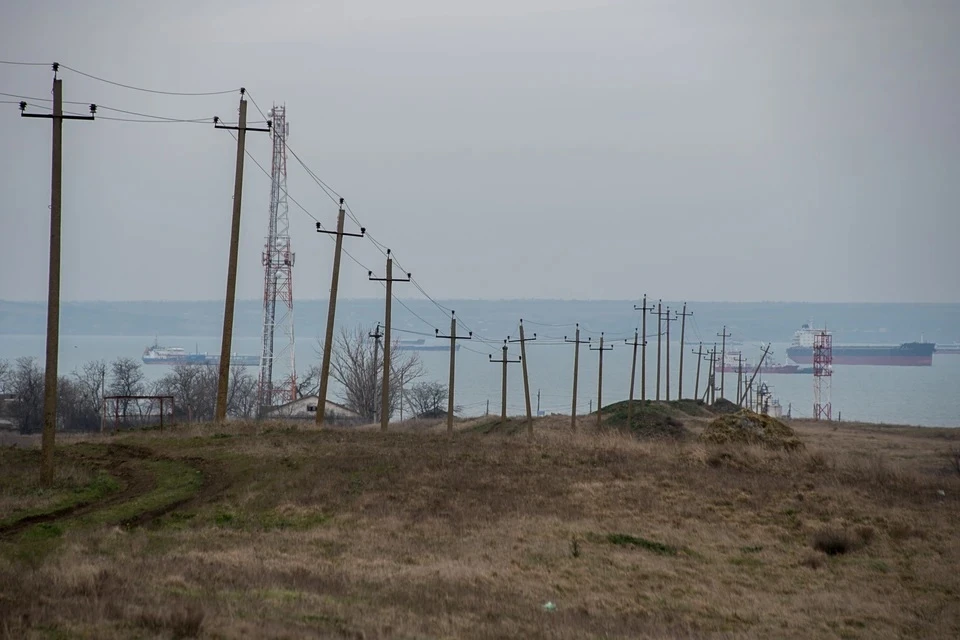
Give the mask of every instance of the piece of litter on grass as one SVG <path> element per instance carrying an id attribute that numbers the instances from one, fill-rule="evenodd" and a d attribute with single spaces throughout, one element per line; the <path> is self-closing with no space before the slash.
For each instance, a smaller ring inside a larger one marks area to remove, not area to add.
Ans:
<path id="1" fill-rule="evenodd" d="M 552 601 L 548 601 L 543 605 L 543 609 L 548 611 L 552 611 L 556 610 L 556 606 Z"/>

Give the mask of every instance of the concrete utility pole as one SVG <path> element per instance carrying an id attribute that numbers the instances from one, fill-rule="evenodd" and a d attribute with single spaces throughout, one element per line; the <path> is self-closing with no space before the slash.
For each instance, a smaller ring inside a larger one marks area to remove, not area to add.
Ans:
<path id="1" fill-rule="evenodd" d="M 579 348 L 580 344 L 590 344 L 590 339 L 584 342 L 580 340 L 580 332 L 579 325 L 577 322 L 576 326 L 575 339 L 571 341 L 564 335 L 564 342 L 575 344 L 575 351 L 573 377 L 573 392 L 571 416 L 571 426 L 574 431 L 576 428 L 577 402 L 578 367 L 579 359 Z"/>
<path id="2" fill-rule="evenodd" d="M 743 375 L 743 359 L 742 352 L 737 354 L 738 360 L 738 368 L 737 391 L 738 405 L 740 404 L 739 400 L 741 396 L 742 391 Z"/>
<path id="3" fill-rule="evenodd" d="M 402 423 L 403 419 L 403 415 L 404 393 L 404 380 L 403 373 L 401 370 L 400 377 L 400 386 L 399 393 L 400 397 L 399 408 L 400 418 L 399 418 Z"/>
<path id="4" fill-rule="evenodd" d="M 408 273 L 406 278 L 393 279 L 393 261 L 390 249 L 387 249 L 386 278 L 374 278 L 372 272 L 368 270 L 368 280 L 386 282 L 384 343 L 383 348 L 383 380 L 381 404 L 381 430 L 387 430 L 390 416 L 390 370 L 392 310 L 392 283 L 397 282 L 411 282 L 412 274 Z"/>
<path id="5" fill-rule="evenodd" d="M 724 375 L 723 366 L 726 362 L 725 357 L 725 344 L 726 338 L 732 336 L 726 330 L 726 325 L 724 325 L 722 332 L 717 334 L 717 336 L 722 338 L 721 355 L 720 361 L 721 363 L 721 383 L 720 388 L 721 394 L 721 398 L 725 398 Z"/>
<path id="6" fill-rule="evenodd" d="M 511 340 L 508 335 L 508 342 L 519 342 L 521 350 L 520 361 L 521 359 L 524 386 L 526 409 L 528 429 L 528 438 L 532 438 L 533 434 L 533 426 L 531 400 L 530 393 L 525 345 L 527 341 L 536 341 L 536 332 L 533 337 L 528 339 L 524 337 L 524 329 L 521 318 L 519 325 L 520 336 L 519 340 Z"/>
<path id="7" fill-rule="evenodd" d="M 625 343 L 633 347 L 633 351 L 631 371 L 628 407 L 628 417 L 627 424 L 632 425 L 634 395 L 637 353 L 637 349 L 640 344 L 638 331 L 636 329 L 634 339 L 632 343 L 625 339 Z M 642 344 L 646 345 L 646 340 L 644 340 Z"/>
<path id="8" fill-rule="evenodd" d="M 369 337 L 374 339 L 374 351 L 373 356 L 372 379 L 371 389 L 375 391 L 377 387 L 377 381 L 380 341 L 383 335 L 380 331 L 381 324 L 378 321 L 374 333 L 367 334 Z M 379 421 L 379 411 L 375 410 L 374 415 L 375 420 Z"/>
<path id="9" fill-rule="evenodd" d="M 245 139 L 247 131 L 271 132 L 270 120 L 265 128 L 247 127 L 247 103 L 245 99 L 245 89 L 240 89 L 239 121 L 237 126 L 222 125 L 218 117 L 214 117 L 215 128 L 237 131 L 237 146 L 236 167 L 231 232 L 229 250 L 225 305 L 215 413 L 215 422 L 222 423 L 226 420 L 231 350 L 234 316 L 241 209 L 244 161 L 245 155 Z"/>
<path id="10" fill-rule="evenodd" d="M 60 65 L 55 62 L 52 67 L 54 72 L 53 89 L 53 114 L 34 114 L 26 112 L 27 102 L 21 101 L 19 105 L 21 117 L 52 119 L 52 133 L 50 231 L 48 286 L 47 323 L 44 380 L 43 424 L 41 462 L 41 479 L 44 485 L 52 485 L 54 477 L 54 453 L 57 418 L 60 294 L 62 173 L 62 125 L 64 120 L 95 120 L 96 106 L 91 104 L 89 116 L 63 115 L 62 80 L 55 77 Z"/>
<path id="11" fill-rule="evenodd" d="M 704 399 L 708 404 L 712 404 L 715 397 L 715 371 L 716 349 L 716 344 L 715 342 L 712 348 L 705 357 L 705 360 L 709 361 L 708 381 L 708 385 L 705 390 Z"/>
<path id="12" fill-rule="evenodd" d="M 683 370 L 685 341 L 685 323 L 686 317 L 693 315 L 693 312 L 686 312 L 687 303 L 685 302 L 683 306 L 683 312 L 675 315 L 681 318 L 680 358 L 679 365 L 678 395 L 678 399 L 683 399 Z"/>
<path id="13" fill-rule="evenodd" d="M 661 377 L 661 365 L 662 343 L 662 319 L 663 315 L 662 306 L 662 301 L 658 301 L 657 310 L 656 314 L 658 318 L 657 347 L 657 362 L 656 385 L 656 400 L 660 401 Z"/>
<path id="14" fill-rule="evenodd" d="M 366 228 L 361 228 L 361 233 L 357 234 L 344 232 L 345 213 L 343 197 L 339 203 L 339 207 L 336 232 L 323 229 L 321 223 L 316 222 L 316 233 L 335 234 L 335 248 L 325 338 L 323 349 L 317 407 L 315 419 L 317 427 L 322 427 L 325 419 L 325 412 L 328 389 L 329 373 L 334 337 L 335 316 L 343 239 L 345 237 L 364 237 Z M 376 364 L 373 371 L 376 378 Z"/>
<path id="15" fill-rule="evenodd" d="M 752 386 L 755 379 L 765 359 L 769 352 L 771 345 L 772 344 L 768 343 L 765 348 L 764 352 L 753 373 L 748 384 L 748 389 Z M 743 399 L 738 399 L 738 404 L 742 404 Z"/>
<path id="16" fill-rule="evenodd" d="M 646 329 L 647 313 L 653 310 L 653 306 L 647 307 L 647 295 L 644 294 L 642 307 L 638 307 L 634 304 L 634 310 L 638 310 L 642 312 L 642 323 L 641 330 L 643 337 L 641 356 L 641 400 L 646 401 L 646 354 L 647 340 Z"/>
<path id="17" fill-rule="evenodd" d="M 452 433 L 455 404 L 454 403 L 455 367 L 456 348 L 457 350 L 456 340 L 460 339 L 464 339 L 468 340 L 472 339 L 472 331 L 470 331 L 468 336 L 457 337 L 456 332 L 456 324 L 455 311 L 451 310 L 451 323 L 450 334 L 446 336 L 439 335 L 439 329 L 435 329 L 435 336 L 439 339 L 450 339 L 450 361 L 448 398 L 447 429 L 448 433 Z"/>
<path id="18" fill-rule="evenodd" d="M 666 325 L 666 394 L 666 401 L 670 402 L 670 381 L 671 377 L 670 364 L 670 323 L 674 321 L 678 320 L 678 316 L 670 317 L 670 311 L 669 307 L 666 307 L 666 315 L 665 319 Z"/>
<path id="19" fill-rule="evenodd" d="M 695 400 L 699 399 L 699 387 L 700 375 L 701 361 L 703 356 L 702 349 L 702 342 L 700 342 L 697 351 L 691 353 L 696 353 L 698 357 L 697 362 L 697 366 L 695 386 L 695 393 L 694 398 Z"/>
<path id="20" fill-rule="evenodd" d="M 714 344 L 711 354 L 711 404 L 714 404 L 716 400 L 716 393 L 717 389 L 716 380 L 717 352 L 716 344 Z"/>
<path id="21" fill-rule="evenodd" d="M 599 351 L 598 388 L 598 400 L 597 423 L 598 429 L 601 425 L 602 413 L 602 392 L 603 370 L 603 355 L 604 351 L 609 351 L 613 349 L 612 345 L 608 347 L 604 348 L 604 334 L 601 332 L 599 347 L 595 348 L 589 347 L 590 350 Z"/>
<path id="22" fill-rule="evenodd" d="M 507 342 L 509 341 L 505 339 L 502 348 L 502 358 L 499 360 L 493 360 L 492 355 L 488 356 L 491 363 L 502 363 L 502 392 L 501 421 L 505 423 L 507 414 L 507 365 L 513 363 L 519 363 L 523 359 L 510 360 L 507 355 L 508 349 Z"/>

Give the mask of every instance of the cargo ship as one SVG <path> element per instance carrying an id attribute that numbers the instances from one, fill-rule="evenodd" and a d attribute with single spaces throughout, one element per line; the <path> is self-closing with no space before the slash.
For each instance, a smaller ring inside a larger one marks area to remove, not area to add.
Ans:
<path id="1" fill-rule="evenodd" d="M 448 343 L 443 342 L 427 345 L 424 339 L 418 339 L 414 340 L 400 340 L 393 349 L 400 351 L 438 351 L 449 352 L 450 348 Z M 458 352 L 461 346 L 458 342 L 455 347 Z"/>
<path id="2" fill-rule="evenodd" d="M 960 343 L 956 342 L 951 344 L 935 344 L 935 354 L 947 354 L 960 355 Z"/>
<path id="3" fill-rule="evenodd" d="M 813 373 L 812 367 L 801 368 L 798 364 L 788 363 L 779 363 L 775 361 L 768 355 L 764 360 L 762 365 L 759 369 L 758 373 L 762 375 L 767 374 L 792 374 Z M 721 366 L 717 366 L 717 372 L 731 373 L 735 374 L 741 371 L 745 374 L 752 375 L 756 368 L 756 365 L 745 360 L 741 363 L 738 358 L 741 353 L 737 352 L 726 353 L 726 360 Z"/>
<path id="4" fill-rule="evenodd" d="M 220 356 L 197 352 L 189 353 L 181 347 L 163 347 L 156 343 L 145 349 L 141 359 L 144 364 L 177 365 L 181 364 L 198 365 L 219 365 Z M 231 366 L 259 366 L 260 360 L 259 356 L 233 354 L 230 359 Z"/>
<path id="5" fill-rule="evenodd" d="M 918 366 L 932 366 L 935 343 L 923 342 L 908 342 L 897 345 L 846 345 L 832 344 L 832 361 L 834 365 Z M 787 356 L 791 361 L 801 364 L 813 364 L 813 337 L 819 332 L 805 323 L 794 335 L 791 345 L 787 350 Z"/>

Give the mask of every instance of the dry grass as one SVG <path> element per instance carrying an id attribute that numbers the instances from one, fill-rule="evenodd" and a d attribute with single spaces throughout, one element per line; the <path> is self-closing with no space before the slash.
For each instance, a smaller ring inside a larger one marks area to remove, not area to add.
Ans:
<path id="1" fill-rule="evenodd" d="M 151 449 L 164 457 L 187 460 L 205 470 L 205 488 L 198 498 L 137 527 L 66 526 L 40 562 L 22 562 L 15 553 L 27 543 L 21 538 L 0 539 L 0 637 L 56 634 L 106 638 L 147 637 L 664 637 L 869 637 L 960 637 L 960 542 L 956 527 L 960 480 L 946 455 L 960 433 L 934 430 L 791 423 L 807 449 L 793 453 L 756 446 L 706 444 L 695 441 L 642 441 L 615 430 L 597 432 L 588 418 L 571 434 L 568 417 L 539 418 L 533 442 L 528 442 L 522 420 L 484 433 L 482 420 L 460 422 L 453 437 L 438 423 L 401 425 L 387 434 L 371 428 L 319 431 L 311 425 L 243 424 L 128 435 L 110 439 Z M 851 543 L 845 554 L 814 551 L 817 537 L 833 531 Z M 705 421 L 691 418 L 686 427 L 700 432 Z"/>

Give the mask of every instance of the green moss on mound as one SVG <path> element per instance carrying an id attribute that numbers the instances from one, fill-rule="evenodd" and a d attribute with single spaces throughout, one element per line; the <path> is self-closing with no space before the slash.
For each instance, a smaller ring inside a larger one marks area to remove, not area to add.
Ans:
<path id="1" fill-rule="evenodd" d="M 689 436 L 689 432 L 686 428 L 681 418 L 686 418 L 690 414 L 677 408 L 673 403 L 666 403 L 634 400 L 632 419 L 628 421 L 629 401 L 623 401 L 604 407 L 603 412 L 604 423 L 609 426 L 624 429 L 628 429 L 639 438 L 650 439 L 683 439 Z M 686 408 L 692 411 L 691 407 Z"/>

